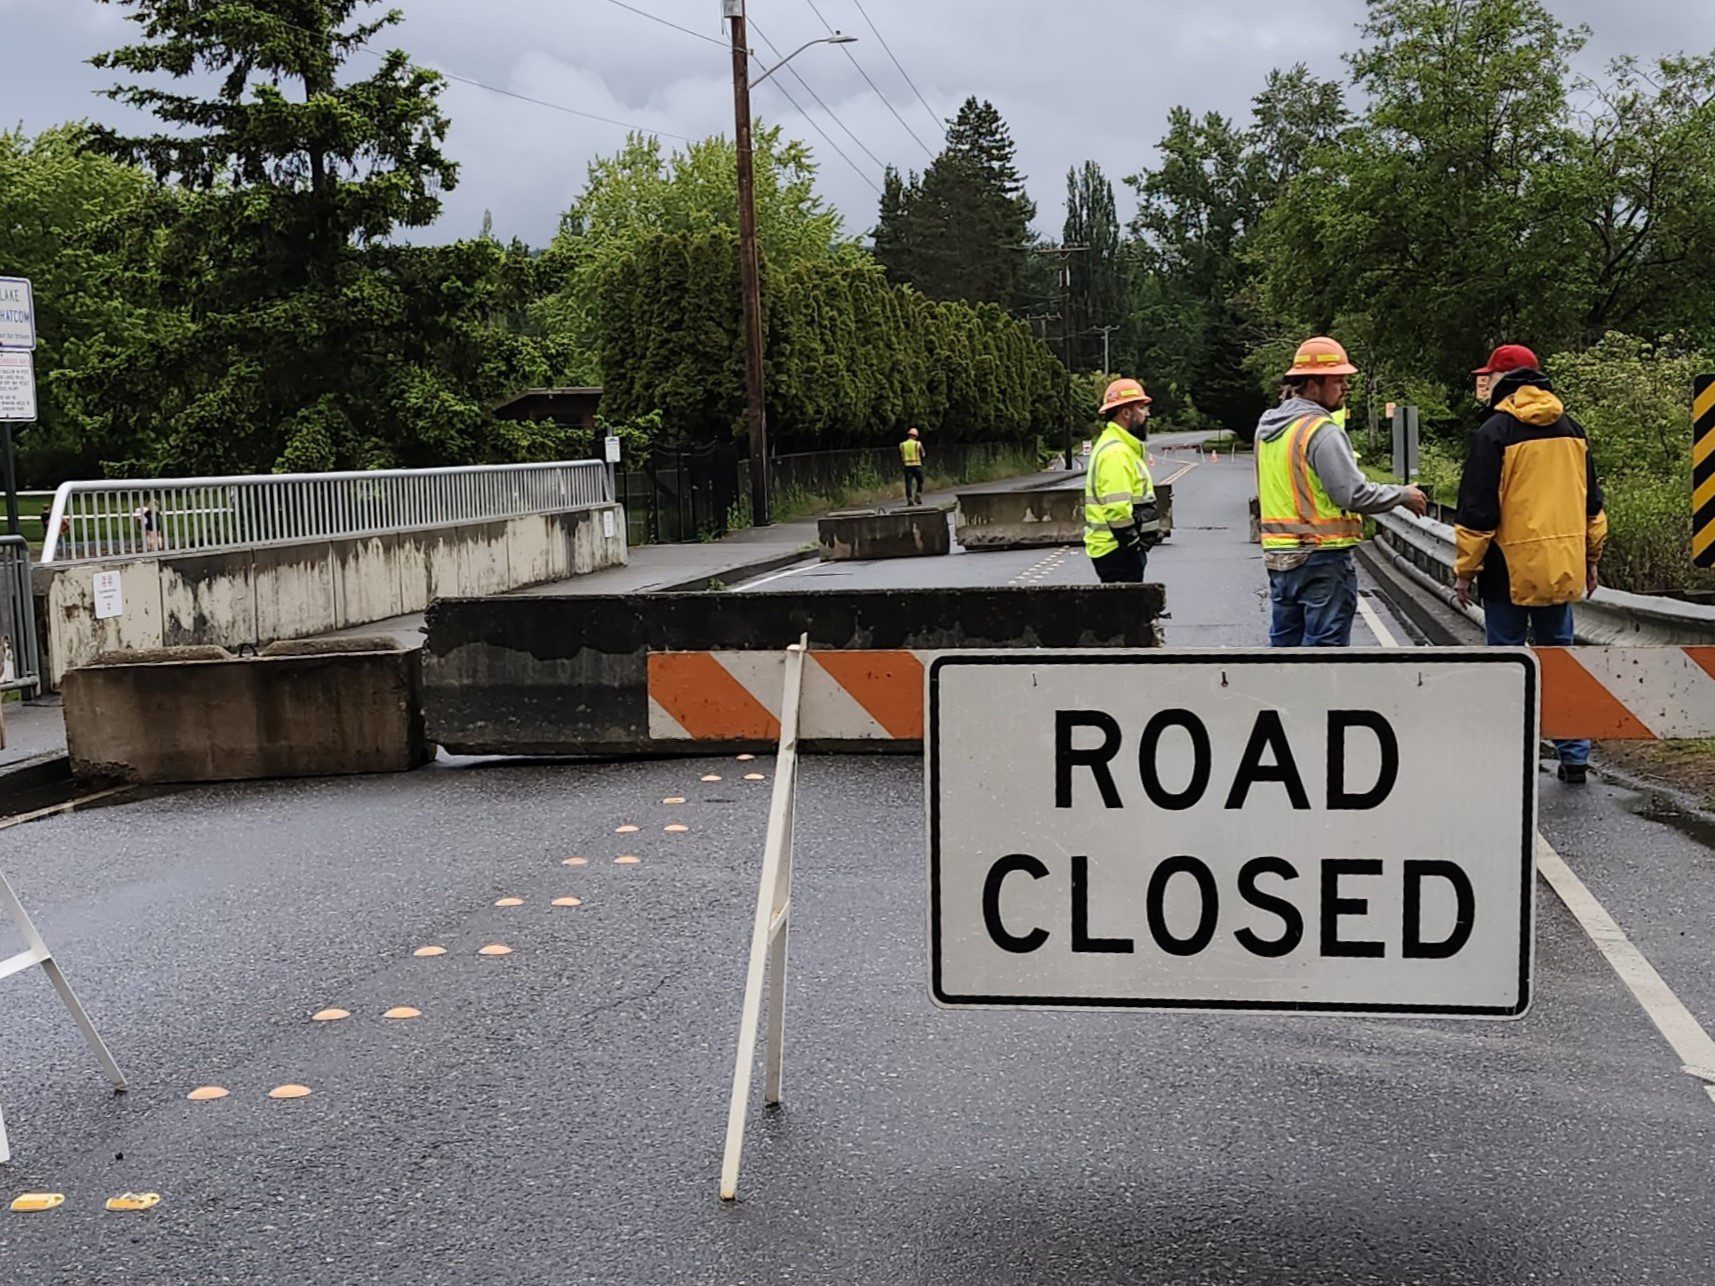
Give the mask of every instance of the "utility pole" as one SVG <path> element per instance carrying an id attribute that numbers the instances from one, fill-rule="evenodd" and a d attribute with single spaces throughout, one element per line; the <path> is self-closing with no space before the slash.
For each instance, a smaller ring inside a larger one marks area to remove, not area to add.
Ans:
<path id="1" fill-rule="evenodd" d="M 1103 351 L 1102 373 L 1106 375 L 1112 372 L 1109 355 L 1109 335 L 1120 327 L 1113 325 L 1105 325 L 1096 328 L 1102 334 Z"/>
<path id="2" fill-rule="evenodd" d="M 723 0 L 723 16 L 729 20 L 731 38 L 737 167 L 740 260 L 750 474 L 753 524 L 759 527 L 770 525 L 766 414 L 763 355 L 761 286 L 756 224 L 749 86 L 749 61 L 744 0 Z"/>
<path id="3" fill-rule="evenodd" d="M 1088 250 L 1086 245 L 1063 244 L 1058 246 L 1038 247 L 1036 253 L 1052 255 L 1058 260 L 1061 292 L 1061 322 L 1062 358 L 1066 373 L 1064 417 L 1064 455 L 1066 468 L 1069 472 L 1073 467 L 1074 414 L 1073 409 L 1071 375 L 1072 371 L 1071 282 L 1070 255 Z"/>

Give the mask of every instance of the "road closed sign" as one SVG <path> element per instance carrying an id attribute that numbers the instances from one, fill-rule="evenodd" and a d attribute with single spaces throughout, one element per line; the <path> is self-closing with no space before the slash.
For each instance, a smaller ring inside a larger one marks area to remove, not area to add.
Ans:
<path id="1" fill-rule="evenodd" d="M 1439 649 L 1434 651 L 951 653 L 933 659 L 927 675 L 931 983 L 936 1002 L 955 1007 L 1120 1007 L 1517 1018 L 1529 1005 L 1532 955 L 1537 704 L 1537 662 L 1525 651 Z"/>

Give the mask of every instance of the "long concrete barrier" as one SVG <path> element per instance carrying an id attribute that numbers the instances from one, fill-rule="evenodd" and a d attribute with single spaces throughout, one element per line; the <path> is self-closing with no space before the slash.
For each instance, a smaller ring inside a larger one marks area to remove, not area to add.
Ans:
<path id="1" fill-rule="evenodd" d="M 433 752 L 422 731 L 419 654 L 387 640 L 344 640 L 340 651 L 319 650 L 335 644 L 289 644 L 276 654 L 239 659 L 204 646 L 113 655 L 66 673 L 63 691 L 68 748 L 75 775 L 143 783 L 194 782 L 407 771 L 427 761 Z"/>
<path id="2" fill-rule="evenodd" d="M 816 748 L 913 748 L 911 704 L 921 707 L 922 679 L 916 653 L 943 648 L 1010 647 L 1094 648 L 1159 646 L 1164 593 L 1160 585 L 1112 586 L 546 597 L 441 600 L 430 608 L 422 659 L 427 737 L 454 752 L 520 755 L 686 753 L 721 748 L 764 750 L 777 738 L 778 667 L 784 647 L 808 634 L 818 677 L 808 699 L 825 703 L 830 717 L 807 728 L 806 742 Z"/>
<path id="3" fill-rule="evenodd" d="M 626 562 L 625 520 L 618 505 L 354 538 L 192 555 L 154 554 L 121 561 L 73 563 L 36 570 L 36 594 L 44 599 L 49 685 L 58 688 L 63 674 L 105 652 L 205 644 L 230 648 L 335 631 L 420 611 L 435 597 L 495 593 L 555 581 Z M 100 575 L 108 587 L 106 603 L 98 612 L 95 579 Z"/>
<path id="4" fill-rule="evenodd" d="M 998 492 L 967 492 L 959 494 L 956 538 L 964 550 L 973 551 L 1078 545 L 1083 541 L 1085 495 L 1081 488 L 1056 487 L 1033 490 Z M 1163 539 L 1172 532 L 1173 492 L 1171 483 L 1162 483 L 1155 486 Z"/>

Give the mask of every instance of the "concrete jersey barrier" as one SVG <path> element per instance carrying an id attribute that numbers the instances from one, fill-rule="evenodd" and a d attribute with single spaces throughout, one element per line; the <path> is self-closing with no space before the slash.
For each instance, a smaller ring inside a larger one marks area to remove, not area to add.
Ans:
<path id="1" fill-rule="evenodd" d="M 768 593 L 717 593 L 440 600 L 428 610 L 423 676 L 426 729 L 431 740 L 457 753 L 550 754 L 702 753 L 717 747 L 766 751 L 778 733 L 767 706 L 785 646 L 808 634 L 816 668 L 812 699 L 837 716 L 807 730 L 806 742 L 818 748 L 917 748 L 915 714 L 899 705 L 903 689 L 921 702 L 921 672 L 915 654 L 938 649 L 976 647 L 1130 648 L 1159 646 L 1164 593 L 1160 585 Z"/>
<path id="2" fill-rule="evenodd" d="M 957 542 L 966 550 L 975 551 L 1079 545 L 1083 544 L 1085 495 L 1081 488 L 1056 487 L 1033 490 L 998 492 L 965 492 L 958 495 Z M 1162 535 L 1165 539 L 1172 531 L 1172 483 L 1158 483 L 1155 488 Z"/>

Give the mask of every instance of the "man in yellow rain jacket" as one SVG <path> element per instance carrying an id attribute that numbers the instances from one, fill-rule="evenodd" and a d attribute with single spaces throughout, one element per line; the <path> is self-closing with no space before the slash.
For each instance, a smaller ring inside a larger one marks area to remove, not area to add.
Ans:
<path id="1" fill-rule="evenodd" d="M 1144 441 L 1151 400 L 1138 380 L 1122 379 L 1109 384 L 1100 413 L 1109 420 L 1090 453 L 1086 483 L 1084 546 L 1102 583 L 1137 583 L 1143 580 L 1149 548 L 1160 540 L 1160 521 L 1156 510 L 1153 480 L 1148 469 Z"/>
<path id="2" fill-rule="evenodd" d="M 1584 429 L 1568 415 L 1530 348 L 1510 343 L 1496 349 L 1477 377 L 1487 377 L 1491 414 L 1476 434 L 1463 472 L 1456 523 L 1455 594 L 1467 606 L 1476 587 L 1483 604 L 1487 643 L 1497 646 L 1573 644 L 1573 604 L 1596 590 L 1597 565 L 1608 531 L 1603 499 Z M 1586 740 L 1557 740 L 1560 780 L 1579 785 L 1586 780 L 1590 743 Z"/>

